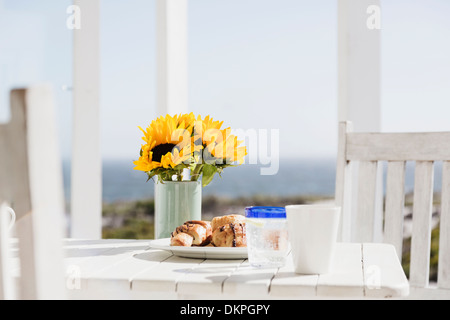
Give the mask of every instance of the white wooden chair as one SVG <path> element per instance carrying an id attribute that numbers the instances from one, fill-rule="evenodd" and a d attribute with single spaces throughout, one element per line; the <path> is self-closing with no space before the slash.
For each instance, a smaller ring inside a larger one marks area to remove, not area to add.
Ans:
<path id="1" fill-rule="evenodd" d="M 340 234 L 342 241 L 368 242 L 383 242 L 393 244 L 400 259 L 402 255 L 404 209 L 405 196 L 405 169 L 406 161 L 415 161 L 415 176 L 410 268 L 411 298 L 450 298 L 450 132 L 440 133 L 360 133 L 352 132 L 351 122 L 340 122 L 339 127 L 339 137 L 336 179 L 336 203 L 342 207 Z M 441 208 L 438 277 L 437 288 L 429 286 L 431 227 L 433 196 L 434 161 L 443 161 L 443 175 Z M 380 161 L 387 161 L 387 177 L 385 195 L 385 208 L 383 217 L 383 193 Z"/>
<path id="2" fill-rule="evenodd" d="M 51 87 L 44 85 L 23 89 L 19 89 L 11 91 L 11 121 L 0 126 L 0 204 L 7 201 L 16 212 L 17 218 L 13 233 L 18 239 L 20 267 L 20 273 L 15 298 L 24 299 L 64 299 L 65 295 L 62 245 L 64 204 L 61 162 L 58 150 L 55 112 Z M 11 275 L 10 265 L 9 256 L 5 251 L 9 249 L 2 246 L 0 254 L 0 260 L 3 279 L 9 283 Z M 11 297 L 11 293 L 0 282 L 0 297 Z M 3 245 L 9 239 L 3 232 L 1 236 Z"/>

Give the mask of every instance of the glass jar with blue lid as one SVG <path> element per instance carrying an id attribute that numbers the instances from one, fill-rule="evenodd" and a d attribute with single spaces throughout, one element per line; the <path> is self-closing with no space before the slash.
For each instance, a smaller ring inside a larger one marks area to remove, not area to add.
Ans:
<path id="1" fill-rule="evenodd" d="M 248 253 L 249 264 L 254 267 L 280 267 L 285 265 L 287 255 L 289 251 L 288 233 L 286 215 L 286 211 L 284 207 L 256 206 L 245 208 L 246 224 L 246 229 Z"/>

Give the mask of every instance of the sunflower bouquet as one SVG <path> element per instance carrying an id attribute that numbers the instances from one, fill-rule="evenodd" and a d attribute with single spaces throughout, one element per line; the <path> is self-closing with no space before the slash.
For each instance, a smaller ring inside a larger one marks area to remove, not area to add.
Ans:
<path id="1" fill-rule="evenodd" d="M 201 177 L 203 186 L 209 185 L 216 173 L 221 174 L 224 168 L 242 164 L 247 151 L 245 146 L 240 146 L 243 141 L 239 141 L 237 136 L 233 135 L 230 128 L 222 129 L 223 122 L 213 120 L 209 115 L 204 118 L 190 114 L 171 115 L 162 116 L 152 121 L 145 131 L 140 126 L 139 128 L 144 134 L 143 140 L 145 143 L 141 145 L 139 160 L 132 162 L 137 166 L 133 169 L 146 172 L 149 180 L 156 176 L 160 182 L 169 181 L 198 181 Z"/>

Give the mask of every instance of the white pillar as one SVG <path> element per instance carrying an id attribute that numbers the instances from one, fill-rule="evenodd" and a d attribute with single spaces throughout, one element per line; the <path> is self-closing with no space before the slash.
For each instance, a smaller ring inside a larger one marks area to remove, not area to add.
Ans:
<path id="1" fill-rule="evenodd" d="M 79 7 L 79 12 L 73 13 L 79 15 L 80 29 L 75 28 L 73 32 L 74 36 L 74 68 L 73 91 L 73 142 L 71 198 L 71 237 L 96 239 L 101 238 L 102 192 L 102 171 L 100 145 L 100 34 L 100 0 L 74 0 L 74 5 Z"/>
<path id="2" fill-rule="evenodd" d="M 157 115 L 174 114 L 187 112 L 188 108 L 188 75 L 187 65 L 188 61 L 187 56 L 187 10 L 188 4 L 187 0 L 157 0 L 157 59 Z"/>
<path id="3" fill-rule="evenodd" d="M 338 115 L 339 121 L 352 121 L 354 132 L 379 132 L 381 128 L 381 41 L 380 37 L 381 29 L 381 13 L 380 0 L 338 0 Z M 383 213 L 382 202 L 383 198 L 382 185 L 382 171 L 379 165 L 378 170 L 378 190 L 377 188 L 374 228 L 375 241 L 382 241 L 382 221 Z M 353 199 L 357 199 L 357 176 L 353 175 L 352 191 Z M 353 227 L 355 225 L 356 201 L 352 201 L 352 216 L 344 218 L 352 220 Z M 351 239 L 351 234 L 343 235 L 343 239 Z M 357 172 L 359 166 L 353 166 L 352 171 Z"/>
<path id="4" fill-rule="evenodd" d="M 380 47 L 380 26 L 379 21 L 381 17 L 380 6 L 380 0 L 338 0 L 338 65 L 339 83 L 338 90 L 339 94 L 338 107 L 339 121 L 352 121 L 355 131 L 381 131 L 381 119 L 380 78 L 381 74 Z"/>

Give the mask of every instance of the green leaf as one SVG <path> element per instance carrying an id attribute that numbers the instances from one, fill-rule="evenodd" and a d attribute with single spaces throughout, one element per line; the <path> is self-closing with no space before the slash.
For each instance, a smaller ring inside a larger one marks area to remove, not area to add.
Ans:
<path id="1" fill-rule="evenodd" d="M 153 178 L 156 174 L 156 172 L 152 171 L 151 172 L 147 172 L 148 176 L 147 182 Z"/>
<path id="2" fill-rule="evenodd" d="M 217 167 L 215 167 L 214 165 L 206 164 L 205 164 L 204 163 L 202 173 L 203 171 L 202 182 L 202 186 L 204 187 L 208 185 L 212 180 L 214 176 L 217 171 Z"/>

